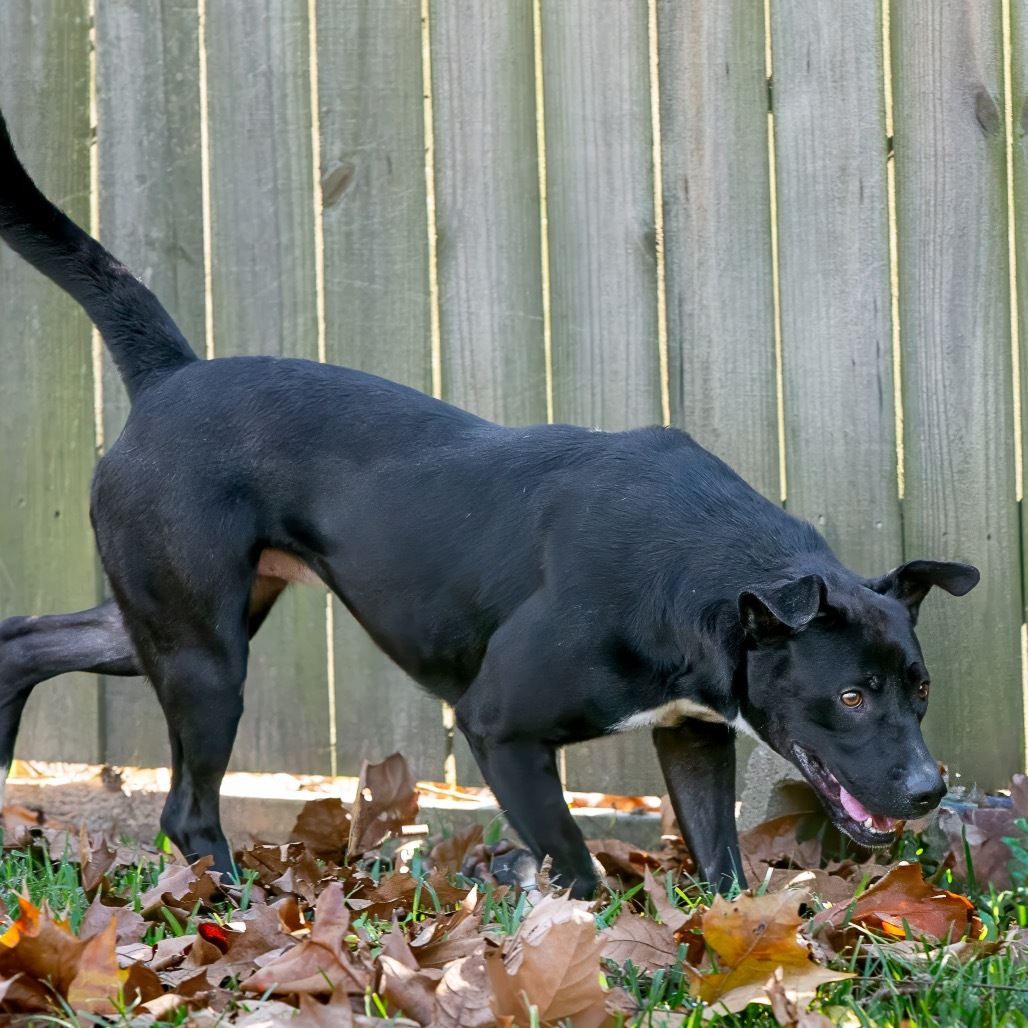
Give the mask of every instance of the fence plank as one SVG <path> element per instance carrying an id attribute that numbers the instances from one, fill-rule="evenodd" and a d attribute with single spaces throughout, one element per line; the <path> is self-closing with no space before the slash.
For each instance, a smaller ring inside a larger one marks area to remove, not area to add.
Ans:
<path id="1" fill-rule="evenodd" d="M 89 482 L 95 454 L 90 326 L 74 302 L 4 246 L 0 255 L 0 285 L 3 319 L 0 329 L 0 436 L 3 440 L 3 484 L 0 511 L 0 616 L 70 611 L 93 605 L 99 594 L 98 565 L 88 519 Z M 89 15 L 86 0 L 47 0 L 31 4 L 7 4 L 0 6 L 0 97 L 17 149 L 42 188 L 80 224 L 89 225 Z M 38 759 L 95 761 L 99 757 L 100 737 L 98 684 L 93 676 L 71 675 L 38 687 L 28 702 L 17 754 Z"/>
<path id="2" fill-rule="evenodd" d="M 1020 341 L 1020 360 L 1022 471 L 1022 489 L 1028 467 L 1028 456 L 1024 428 L 1028 406 L 1028 0 L 1013 0 L 1010 5 L 1011 17 L 1011 83 L 1014 217 L 1015 225 L 1017 306 Z M 1028 564 L 1022 555 L 1022 621 L 1026 619 L 1024 605 L 1028 592 Z M 1022 540 L 1028 537 L 1028 506 L 1021 500 Z M 1028 702 L 1022 693 L 1022 703 Z"/>
<path id="3" fill-rule="evenodd" d="M 546 422 L 547 414 L 542 285 L 540 203 L 536 119 L 533 17 L 531 0 L 497 0 L 486 7 L 475 0 L 432 0 L 431 13 L 437 243 L 443 387 L 445 399 L 498 423 L 516 425 Z M 454 743 L 458 780 L 463 784 L 480 783 L 481 777 L 468 748 L 458 733 Z"/>
<path id="4" fill-rule="evenodd" d="M 475 0 L 435 0 L 431 6 L 433 89 L 436 154 L 435 171 L 443 387 L 445 399 L 504 425 L 546 422 L 546 372 L 544 347 L 532 9 L 531 0 L 506 0 L 485 6 Z"/>
<path id="5" fill-rule="evenodd" d="M 205 314 L 198 33 L 198 17 L 196 0 L 108 0 L 96 7 L 96 38 L 100 238 L 109 249 L 155 291 L 199 353 L 204 351 Z M 162 767 L 169 761 L 166 727 L 153 691 L 140 679 L 106 678 L 103 689 L 107 763 Z M 119 435 L 130 405 L 110 356 L 104 351 L 103 420 L 105 447 L 109 447 Z"/>
<path id="6" fill-rule="evenodd" d="M 324 219 L 326 350 L 330 361 L 373 372 L 427 391 L 431 391 L 431 353 L 420 5 L 417 1 L 335 0 L 318 5 L 319 108 Z M 356 773 L 363 758 L 377 760 L 400 747 L 420 778 L 441 779 L 448 746 L 438 702 L 412 687 L 409 679 L 376 649 L 351 615 L 337 601 L 334 606 L 334 645 L 339 772 Z"/>
<path id="7" fill-rule="evenodd" d="M 309 57 L 307 7 L 283 0 L 262 0 L 242 5 L 214 3 L 207 6 L 206 47 L 208 58 L 212 280 L 214 349 L 217 356 L 259 352 L 317 359 L 318 340 Z M 281 599 L 252 647 L 246 691 L 246 708 L 233 766 L 255 770 L 326 772 L 330 770 L 330 732 L 324 595 L 318 590 L 292 589 Z"/>
<path id="8" fill-rule="evenodd" d="M 818 526 L 846 564 L 865 574 L 880 573 L 900 562 L 902 552 L 893 395 L 882 37 L 879 3 L 840 6 L 827 0 L 815 4 L 784 0 L 772 6 L 773 80 L 788 509 Z"/>
<path id="9" fill-rule="evenodd" d="M 559 4 L 542 4 L 542 39 L 551 288 L 554 419 L 615 430 L 661 421 L 657 320 L 647 6 L 611 0 L 566 0 Z M 572 788 L 650 791 L 661 787 L 650 739 L 637 734 L 576 746 L 567 751 L 567 785 Z"/>
<path id="10" fill-rule="evenodd" d="M 893 0 L 892 14 L 900 296 L 906 473 L 904 517 L 906 555 L 969 560 L 981 567 L 983 584 L 965 600 L 929 598 L 922 612 L 919 634 L 937 685 L 926 732 L 939 758 L 988 789 L 1004 785 L 1023 760 L 1023 728 L 1018 634 L 1021 620 L 1019 541 L 1014 474 L 1002 52 L 1000 5 L 969 1 L 938 4 Z"/>
<path id="11" fill-rule="evenodd" d="M 763 6 L 741 1 L 724 6 L 657 0 L 666 277 L 671 420 L 727 462 L 755 488 L 776 503 L 781 500 L 777 398 L 768 139 L 768 93 Z M 755 742 L 743 734 L 736 741 L 740 785 Z"/>
<path id="12" fill-rule="evenodd" d="M 658 28 L 671 422 L 683 428 L 737 470 L 750 484 L 777 503 L 780 497 L 767 115 L 768 108 L 763 11 L 761 5 L 744 2 L 721 6 L 658 0 Z"/>

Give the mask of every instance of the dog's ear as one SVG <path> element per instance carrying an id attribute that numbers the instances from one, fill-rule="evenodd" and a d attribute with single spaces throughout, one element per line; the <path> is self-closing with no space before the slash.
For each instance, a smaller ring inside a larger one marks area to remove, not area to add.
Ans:
<path id="1" fill-rule="evenodd" d="M 975 587 L 980 579 L 980 572 L 975 566 L 963 563 L 926 560 L 914 560 L 905 563 L 882 576 L 867 582 L 868 587 L 878 593 L 897 599 L 907 607 L 912 619 L 916 623 L 920 604 L 934 585 L 955 596 L 962 596 Z"/>
<path id="2" fill-rule="evenodd" d="M 806 627 L 821 610 L 825 597 L 825 583 L 819 575 L 812 574 L 791 581 L 775 583 L 766 587 L 757 587 L 741 592 L 738 602 L 741 622 L 745 631 L 758 642 L 767 643 L 778 641 Z"/>

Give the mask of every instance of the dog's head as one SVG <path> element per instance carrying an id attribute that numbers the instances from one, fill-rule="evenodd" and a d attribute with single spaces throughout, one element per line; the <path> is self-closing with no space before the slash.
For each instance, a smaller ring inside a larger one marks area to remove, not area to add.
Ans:
<path id="1" fill-rule="evenodd" d="M 774 749 L 796 765 L 816 790 L 835 825 L 860 844 L 871 846 L 885 845 L 894 840 L 896 821 L 925 815 L 939 803 L 945 791 L 943 779 L 922 738 L 920 723 L 927 709 L 930 679 L 914 632 L 919 606 L 933 585 L 960 597 L 979 582 L 979 570 L 966 564 L 918 560 L 906 563 L 876 580 L 854 579 L 849 584 L 829 586 L 816 574 L 744 591 L 739 598 L 739 615 L 748 638 L 747 691 L 742 712 L 749 725 Z"/>

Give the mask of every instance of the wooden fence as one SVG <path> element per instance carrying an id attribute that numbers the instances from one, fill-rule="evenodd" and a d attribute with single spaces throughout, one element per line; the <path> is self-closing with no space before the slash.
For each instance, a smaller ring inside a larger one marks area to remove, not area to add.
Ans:
<path id="1" fill-rule="evenodd" d="M 613 429 L 667 420 L 690 431 L 768 495 L 816 524 L 857 572 L 878 573 L 912 556 L 967 559 L 982 567 L 983 585 L 965 600 L 929 599 L 920 632 L 936 685 L 926 729 L 938 758 L 990 787 L 1024 764 L 1021 387 L 1017 325 L 1028 322 L 1028 0 L 902 0 L 850 3 L 826 0 L 186 0 L 1 0 L 0 99 L 25 160 L 46 190 L 154 287 L 197 348 L 210 354 L 273 353 L 324 359 L 391 376 L 506 424 L 561 420 Z M 0 615 L 89 607 L 104 593 L 86 514 L 90 469 L 125 417 L 125 394 L 83 316 L 57 290 L 6 251 L 0 257 Z M 477 776 L 440 710 L 375 650 L 339 603 L 299 588 L 280 604 L 254 646 L 236 768 L 352 774 L 362 760 L 402 748 L 421 777 L 442 779 L 452 753 L 460 782 Z M 36 690 L 20 743 L 22 757 L 147 765 L 168 761 L 163 722 L 144 682 L 74 676 Z M 569 785 L 632 791 L 658 787 L 648 739 L 642 736 L 579 746 L 566 754 Z"/>

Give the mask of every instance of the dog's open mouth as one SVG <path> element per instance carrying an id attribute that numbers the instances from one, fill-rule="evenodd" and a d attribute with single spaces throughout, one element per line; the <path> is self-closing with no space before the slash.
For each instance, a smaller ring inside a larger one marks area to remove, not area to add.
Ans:
<path id="1" fill-rule="evenodd" d="M 848 792 L 818 757 L 795 742 L 792 749 L 800 769 L 819 794 L 823 803 L 837 827 L 856 842 L 866 847 L 877 847 L 891 844 L 895 839 L 898 820 L 887 816 L 873 814 Z"/>

